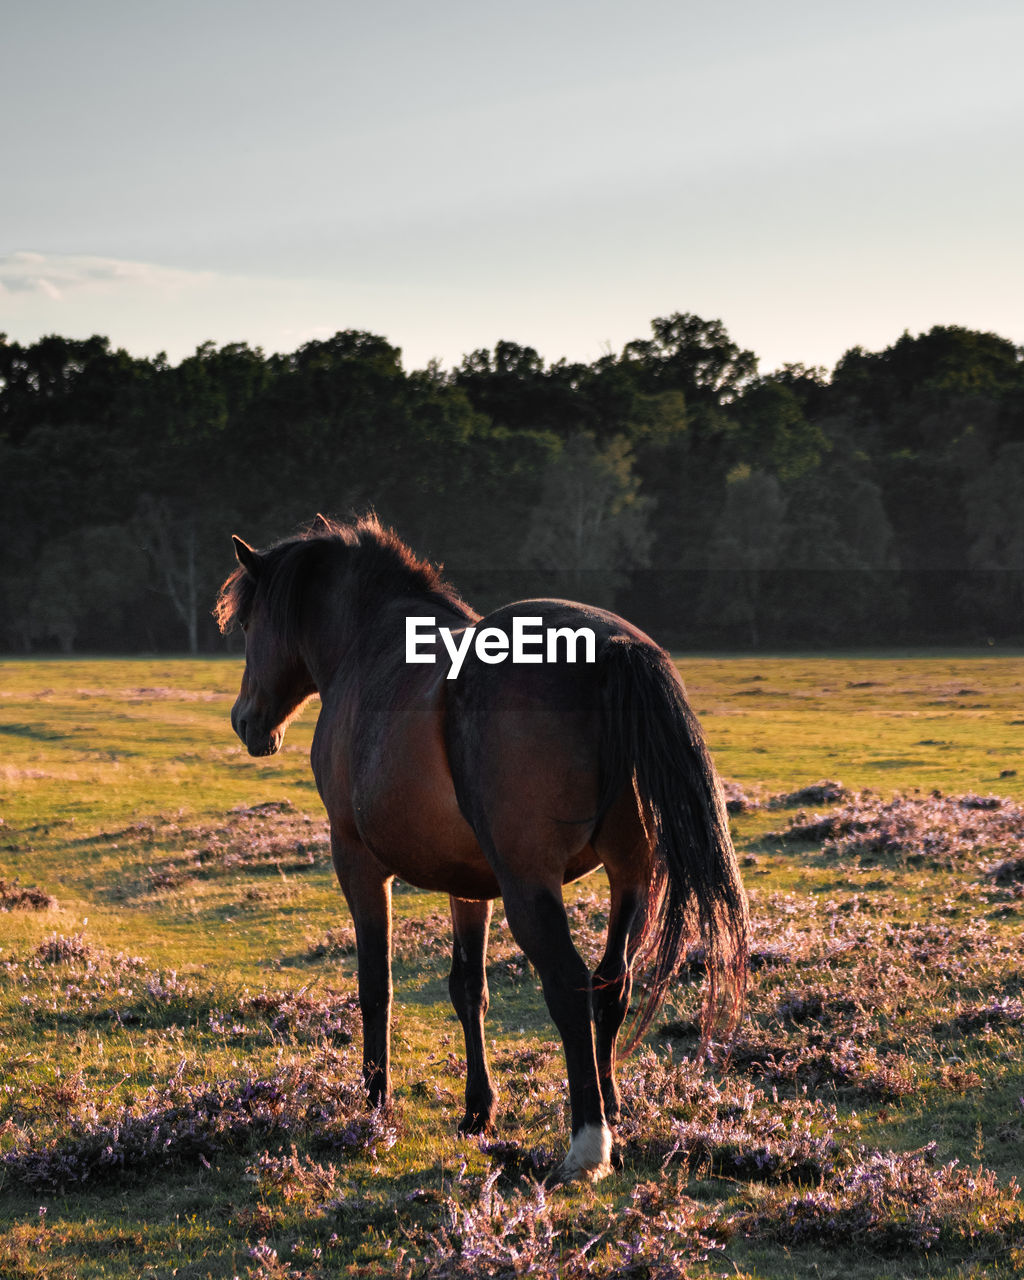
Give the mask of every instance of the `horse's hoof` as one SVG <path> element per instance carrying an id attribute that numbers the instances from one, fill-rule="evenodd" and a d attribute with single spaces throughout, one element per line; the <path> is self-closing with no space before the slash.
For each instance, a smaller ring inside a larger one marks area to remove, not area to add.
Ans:
<path id="1" fill-rule="evenodd" d="M 598 1181 L 612 1172 L 612 1136 L 607 1125 L 586 1125 L 573 1136 L 569 1152 L 548 1181 L 551 1185 L 582 1180 Z"/>
<path id="2" fill-rule="evenodd" d="M 608 1162 L 595 1167 L 585 1168 L 570 1164 L 566 1159 L 546 1178 L 545 1185 L 549 1187 L 587 1181 L 595 1183 L 612 1173 L 612 1163 Z"/>
<path id="3" fill-rule="evenodd" d="M 477 1114 L 471 1115 L 467 1113 L 459 1123 L 457 1130 L 460 1136 L 472 1137 L 477 1136 L 484 1136 L 493 1132 L 494 1127 L 491 1119 Z"/>

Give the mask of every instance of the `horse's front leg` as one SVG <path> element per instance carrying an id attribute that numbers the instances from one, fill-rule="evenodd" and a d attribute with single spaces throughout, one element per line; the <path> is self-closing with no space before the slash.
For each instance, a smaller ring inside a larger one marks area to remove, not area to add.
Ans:
<path id="1" fill-rule="evenodd" d="M 489 1004 L 485 960 L 492 906 L 491 901 L 474 901 L 450 897 L 453 928 L 453 956 L 449 982 L 449 993 L 465 1034 L 467 1063 L 466 1110 L 459 1127 L 460 1132 L 471 1134 L 485 1133 L 491 1128 L 495 1109 L 495 1095 L 488 1067 L 484 1037 L 484 1018 Z"/>
<path id="2" fill-rule="evenodd" d="M 358 969 L 358 991 L 363 1027 L 363 1074 L 371 1105 L 378 1106 L 389 1100 L 391 1093 L 390 1064 L 390 1032 L 392 993 L 391 968 L 391 877 L 383 874 L 366 851 L 341 848 L 332 841 L 335 869 L 352 915 L 356 934 Z"/>

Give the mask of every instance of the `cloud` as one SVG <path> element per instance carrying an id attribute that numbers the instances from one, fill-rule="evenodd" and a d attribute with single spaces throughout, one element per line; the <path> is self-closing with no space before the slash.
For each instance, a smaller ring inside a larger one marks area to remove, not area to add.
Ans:
<path id="1" fill-rule="evenodd" d="M 208 285 L 214 278 L 214 273 L 168 268 L 156 264 L 88 255 L 43 253 L 20 251 L 0 256 L 0 293 L 38 295 L 58 302 L 82 291 L 108 293 L 137 288 L 175 293 Z"/>
<path id="2" fill-rule="evenodd" d="M 290 350 L 313 337 L 326 337 L 342 328 L 381 328 L 382 315 L 368 312 L 371 302 L 380 307 L 375 280 L 354 286 L 332 280 L 324 271 L 310 279 L 173 268 L 150 262 L 83 254 L 59 254 L 24 250 L 0 255 L 0 326 L 14 342 L 31 343 L 50 333 L 79 338 L 99 333 L 136 354 L 163 353 L 175 361 L 192 353 L 202 342 L 245 342 L 272 350 Z"/>

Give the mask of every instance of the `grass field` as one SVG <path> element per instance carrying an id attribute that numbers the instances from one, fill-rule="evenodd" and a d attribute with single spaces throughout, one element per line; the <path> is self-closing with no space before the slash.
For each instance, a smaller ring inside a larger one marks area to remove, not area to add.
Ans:
<path id="1" fill-rule="evenodd" d="M 1016 1180 L 1024 1166 L 1024 850 L 1024 658 L 988 655 L 687 659 L 680 666 L 734 804 L 733 825 L 754 921 L 749 1013 L 728 1059 L 716 1050 L 702 1072 L 693 1062 L 700 966 L 689 966 L 649 1042 L 621 1066 L 627 1112 L 619 1131 L 620 1169 L 603 1183 L 546 1190 L 539 1179 L 567 1144 L 563 1059 L 533 977 L 497 914 L 491 943 L 489 1036 L 500 1096 L 499 1130 L 489 1143 L 458 1139 L 464 1045 L 447 996 L 447 900 L 398 885 L 395 896 L 395 1105 L 390 1115 L 368 1113 L 359 1090 L 359 1031 L 351 927 L 329 864 L 326 830 L 306 759 L 315 710 L 294 725 L 279 757 L 251 761 L 227 723 L 241 664 L 230 660 L 0 662 L 0 1277 L 254 1277 L 544 1275 L 818 1277 L 1019 1275 L 1024 1269 L 1024 1207 Z M 603 939 L 604 888 L 596 875 L 567 893 L 580 950 L 594 958 Z M 845 788 L 798 794 L 825 779 Z"/>

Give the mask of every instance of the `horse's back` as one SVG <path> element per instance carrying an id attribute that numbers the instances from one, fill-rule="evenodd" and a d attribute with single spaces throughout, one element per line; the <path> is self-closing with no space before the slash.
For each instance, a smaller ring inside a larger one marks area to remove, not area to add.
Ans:
<path id="1" fill-rule="evenodd" d="M 476 644 L 469 647 L 457 678 L 448 682 L 452 686 L 448 696 L 449 718 L 476 720 L 515 706 L 542 724 L 553 717 L 563 733 L 570 732 L 578 719 L 589 726 L 599 709 L 604 667 L 610 646 L 626 643 L 642 647 L 659 661 L 667 656 L 646 634 L 622 617 L 597 607 L 564 600 L 543 598 L 512 602 L 485 616 L 476 625 Z M 485 632 L 493 629 L 511 638 L 504 656 L 481 656 L 479 648 Z"/>
<path id="2" fill-rule="evenodd" d="M 599 644 L 613 637 L 624 637 L 657 648 L 655 642 L 641 630 L 621 616 L 599 607 L 559 598 L 537 598 L 517 601 L 502 606 L 484 617 L 476 624 L 479 630 L 491 626 L 507 629 L 515 617 L 539 617 L 544 627 L 592 627 Z"/>

